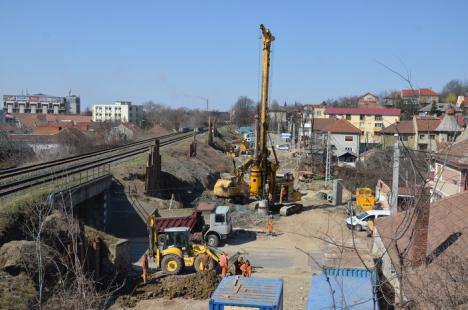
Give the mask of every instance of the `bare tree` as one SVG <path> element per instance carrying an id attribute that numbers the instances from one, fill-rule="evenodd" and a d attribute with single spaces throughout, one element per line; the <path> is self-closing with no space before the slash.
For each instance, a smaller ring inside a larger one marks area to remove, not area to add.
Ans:
<path id="1" fill-rule="evenodd" d="M 255 102 L 251 99 L 245 96 L 240 96 L 237 100 L 233 107 L 232 106 L 233 122 L 238 126 L 249 126 L 253 124 L 255 119 L 256 111 L 256 107 Z"/>

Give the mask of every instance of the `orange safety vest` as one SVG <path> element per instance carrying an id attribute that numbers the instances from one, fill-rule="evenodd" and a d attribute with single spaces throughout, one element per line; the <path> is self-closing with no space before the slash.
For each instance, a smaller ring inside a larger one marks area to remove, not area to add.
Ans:
<path id="1" fill-rule="evenodd" d="M 223 255 L 220 256 L 219 263 L 220 267 L 227 267 L 228 265 L 228 260 L 227 256 L 223 254 Z"/>

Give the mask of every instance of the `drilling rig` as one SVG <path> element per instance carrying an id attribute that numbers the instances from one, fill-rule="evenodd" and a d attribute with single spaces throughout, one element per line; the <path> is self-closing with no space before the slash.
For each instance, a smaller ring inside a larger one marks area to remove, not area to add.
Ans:
<path id="1" fill-rule="evenodd" d="M 275 155 L 275 162 L 272 162 L 268 159 L 269 155 L 267 144 L 268 118 L 268 95 L 270 63 L 270 55 L 271 45 L 275 38 L 272 34 L 271 31 L 262 24 L 259 26 L 262 31 L 263 40 L 262 57 L 262 76 L 261 91 L 260 110 L 257 129 L 257 142 L 255 146 L 255 154 L 254 163 L 251 168 L 249 182 L 250 197 L 269 198 L 274 199 L 275 184 L 276 178 L 276 171 L 278 168 L 278 161 Z M 264 191 L 267 184 L 268 186 L 268 191 Z"/>
<path id="2" fill-rule="evenodd" d="M 275 38 L 270 31 L 262 24 L 260 28 L 262 32 L 263 41 L 262 56 L 262 75 L 260 107 L 257 125 L 257 137 L 255 145 L 254 156 L 251 157 L 235 170 L 235 174 L 227 176 L 218 180 L 215 185 L 214 192 L 216 196 L 226 198 L 231 198 L 243 196 L 256 199 L 266 199 L 272 202 L 282 204 L 286 202 L 290 202 L 300 200 L 300 193 L 293 189 L 294 179 L 292 174 L 286 174 L 281 177 L 277 177 L 276 173 L 279 166 L 279 162 L 273 145 L 270 140 L 271 147 L 274 157 L 274 161 L 269 159 L 270 152 L 268 148 L 268 129 L 269 125 L 268 110 L 269 79 L 270 67 L 270 55 L 271 45 Z M 244 174 L 250 169 L 248 192 L 245 189 Z"/>

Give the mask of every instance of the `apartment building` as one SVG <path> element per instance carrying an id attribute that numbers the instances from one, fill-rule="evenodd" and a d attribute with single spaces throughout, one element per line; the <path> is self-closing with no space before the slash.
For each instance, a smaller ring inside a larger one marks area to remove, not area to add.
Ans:
<path id="1" fill-rule="evenodd" d="M 120 122 L 125 123 L 129 122 L 137 124 L 140 124 L 142 119 L 142 106 L 138 105 L 134 105 L 129 101 L 117 101 L 112 104 L 107 104 L 93 105 L 92 110 L 92 120 L 95 122 Z"/>
<path id="2" fill-rule="evenodd" d="M 400 109 L 394 108 L 349 108 L 332 107 L 324 109 L 325 118 L 345 119 L 361 131 L 360 143 L 375 144 L 381 143 L 380 131 L 386 127 L 392 125 L 400 120 Z"/>
<path id="3" fill-rule="evenodd" d="M 71 95 L 66 97 L 54 96 L 50 96 L 42 94 L 36 94 L 34 95 L 3 95 L 3 108 L 5 113 L 34 114 L 80 114 L 80 96 Z"/>

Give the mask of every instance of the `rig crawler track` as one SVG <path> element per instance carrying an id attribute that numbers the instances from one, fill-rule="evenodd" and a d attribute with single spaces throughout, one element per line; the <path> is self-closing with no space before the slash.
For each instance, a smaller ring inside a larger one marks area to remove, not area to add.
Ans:
<path id="1" fill-rule="evenodd" d="M 141 154 L 147 152 L 150 145 L 154 144 L 155 140 L 159 139 L 160 143 L 160 147 L 182 141 L 193 137 L 193 133 L 175 133 L 155 138 L 148 139 L 105 150 L 98 151 L 47 162 L 16 168 L 0 170 L 0 197 L 48 182 L 69 176 L 69 175 L 87 171 L 94 168 L 117 161 L 123 160 L 132 156 Z"/>

